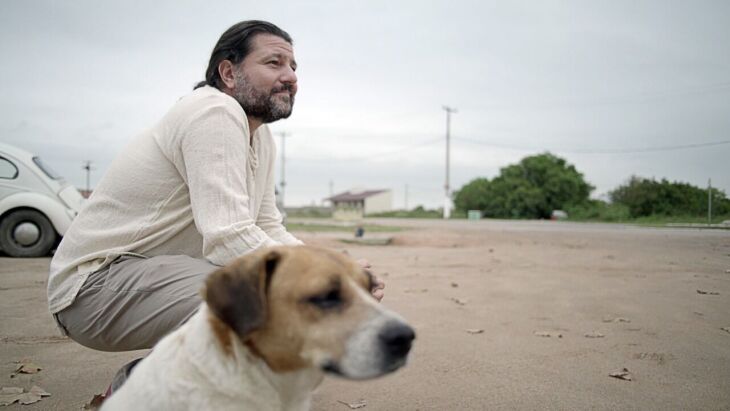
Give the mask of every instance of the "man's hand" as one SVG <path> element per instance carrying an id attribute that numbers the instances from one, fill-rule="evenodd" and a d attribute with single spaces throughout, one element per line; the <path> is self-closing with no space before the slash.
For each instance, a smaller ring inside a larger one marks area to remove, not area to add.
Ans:
<path id="1" fill-rule="evenodd" d="M 362 266 L 372 277 L 372 283 L 371 294 L 379 301 L 383 300 L 384 294 L 385 283 L 377 276 L 370 270 L 371 265 L 366 259 L 360 259 L 355 261 Z"/>

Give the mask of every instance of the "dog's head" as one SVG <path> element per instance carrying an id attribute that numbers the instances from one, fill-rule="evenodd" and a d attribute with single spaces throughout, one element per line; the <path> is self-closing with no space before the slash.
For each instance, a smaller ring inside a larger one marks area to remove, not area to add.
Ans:
<path id="1" fill-rule="evenodd" d="M 398 315 L 385 309 L 371 296 L 372 276 L 344 254 L 324 249 L 306 246 L 282 247 L 259 250 L 246 255 L 210 275 L 206 282 L 204 298 L 214 316 L 210 321 L 223 347 L 230 346 L 230 338 L 238 338 L 256 355 L 262 358 L 273 371 L 282 372 L 314 367 L 352 379 L 360 379 L 376 377 L 395 370 L 404 364 L 415 335 L 413 329 Z"/>

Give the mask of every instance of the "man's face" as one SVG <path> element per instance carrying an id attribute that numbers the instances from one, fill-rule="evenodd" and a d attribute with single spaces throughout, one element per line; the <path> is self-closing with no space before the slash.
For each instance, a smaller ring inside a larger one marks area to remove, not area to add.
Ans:
<path id="1" fill-rule="evenodd" d="M 280 37 L 269 34 L 258 34 L 252 39 L 251 52 L 233 69 L 234 79 L 233 96 L 241 105 L 247 116 L 259 119 L 264 123 L 269 123 L 290 116 L 297 90 L 296 63 L 294 58 L 292 45 Z"/>

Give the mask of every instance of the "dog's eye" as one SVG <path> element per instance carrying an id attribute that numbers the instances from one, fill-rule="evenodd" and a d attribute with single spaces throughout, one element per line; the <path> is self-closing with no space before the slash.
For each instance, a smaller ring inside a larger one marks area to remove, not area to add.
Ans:
<path id="1" fill-rule="evenodd" d="M 316 306 L 321 309 L 330 309 L 338 307 L 342 304 L 342 302 L 339 290 L 335 289 L 325 294 L 314 296 L 309 299 L 309 303 Z"/>

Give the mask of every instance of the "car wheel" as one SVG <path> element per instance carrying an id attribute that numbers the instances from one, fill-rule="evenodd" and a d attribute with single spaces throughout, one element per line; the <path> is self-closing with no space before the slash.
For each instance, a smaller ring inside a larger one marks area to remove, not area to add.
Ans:
<path id="1" fill-rule="evenodd" d="M 7 254 L 12 257 L 39 257 L 48 255 L 56 241 L 57 235 L 50 221 L 40 212 L 33 210 L 20 210 L 9 213 L 0 223 L 0 247 Z"/>

